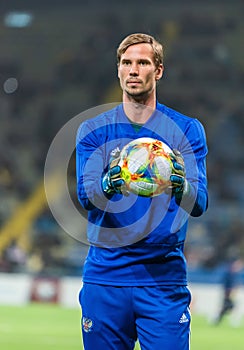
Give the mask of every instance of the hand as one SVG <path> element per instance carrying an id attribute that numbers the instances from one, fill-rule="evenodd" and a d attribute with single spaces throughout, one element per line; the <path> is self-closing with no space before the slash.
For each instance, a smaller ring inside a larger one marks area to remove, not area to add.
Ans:
<path id="1" fill-rule="evenodd" d="M 181 198 L 183 194 L 187 193 L 188 189 L 189 189 L 189 185 L 186 179 L 185 166 L 183 157 L 180 152 L 176 149 L 173 149 L 172 161 L 173 163 L 173 172 L 171 176 L 170 177 L 172 192 L 172 194 L 179 198 Z"/>
<path id="2" fill-rule="evenodd" d="M 122 193 L 122 188 L 124 184 L 124 180 L 120 177 L 121 173 L 121 169 L 119 165 L 118 165 L 120 158 L 120 153 L 118 149 L 117 153 L 113 154 L 113 156 L 111 162 L 110 161 L 108 172 L 103 176 L 102 181 L 102 188 L 105 193 L 111 195 L 117 193 Z"/>

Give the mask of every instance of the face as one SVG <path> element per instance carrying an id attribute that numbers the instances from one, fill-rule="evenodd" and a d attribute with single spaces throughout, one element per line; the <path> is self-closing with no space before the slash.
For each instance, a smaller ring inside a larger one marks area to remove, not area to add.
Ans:
<path id="1" fill-rule="evenodd" d="M 132 98 L 137 99 L 150 96 L 151 94 L 155 94 L 156 88 L 156 83 L 162 76 L 163 71 L 163 67 L 161 64 L 157 69 L 154 62 L 154 57 L 153 50 L 150 44 L 144 43 L 139 43 L 141 44 L 130 45 L 121 57 L 120 63 L 118 65 L 118 76 L 120 80 L 120 84 L 123 91 L 124 95 Z"/>

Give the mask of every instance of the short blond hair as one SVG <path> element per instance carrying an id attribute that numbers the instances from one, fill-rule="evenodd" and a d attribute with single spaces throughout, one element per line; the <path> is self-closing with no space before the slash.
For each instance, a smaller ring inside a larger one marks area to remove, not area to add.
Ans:
<path id="1" fill-rule="evenodd" d="M 155 38 L 150 35 L 142 33 L 136 33 L 128 36 L 124 38 L 118 47 L 117 52 L 117 62 L 119 65 L 121 58 L 122 54 L 124 54 L 126 50 L 127 50 L 129 46 L 142 43 L 146 43 L 150 44 L 153 50 L 154 54 L 154 62 L 157 69 L 161 63 L 162 65 L 163 63 L 163 47 Z"/>

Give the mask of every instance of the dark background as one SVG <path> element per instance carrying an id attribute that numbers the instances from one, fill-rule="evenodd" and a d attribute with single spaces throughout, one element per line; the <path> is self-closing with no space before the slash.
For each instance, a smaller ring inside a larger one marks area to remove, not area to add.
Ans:
<path id="1" fill-rule="evenodd" d="M 158 99 L 163 103 L 201 121 L 206 130 L 209 149 L 208 170 L 210 201 L 208 212 L 201 219 L 191 219 L 186 247 L 186 255 L 189 263 L 190 279 L 205 278 L 211 280 L 226 262 L 237 257 L 244 258 L 243 208 L 244 204 L 243 178 L 244 172 L 243 152 L 244 142 L 244 102 L 243 98 L 244 76 L 243 44 L 244 28 L 243 16 L 244 2 L 239 0 L 208 0 L 182 1 L 102 1 L 45 1 L 10 1 L 0 2 L 0 192 L 1 196 L 0 211 L 0 271 L 50 275 L 79 275 L 82 271 L 82 264 L 88 247 L 69 237 L 57 224 L 45 203 L 26 219 L 18 213 L 21 207 L 25 213 L 29 207 L 34 208 L 34 201 L 28 206 L 28 200 L 32 199 L 43 180 L 43 171 L 47 152 L 53 138 L 62 126 L 76 115 L 90 108 L 109 102 L 118 102 L 121 94 L 117 79 L 116 64 L 116 49 L 120 41 L 131 32 L 145 32 L 151 34 L 165 45 L 165 74 L 158 88 Z M 71 159 L 71 188 L 75 169 Z"/>

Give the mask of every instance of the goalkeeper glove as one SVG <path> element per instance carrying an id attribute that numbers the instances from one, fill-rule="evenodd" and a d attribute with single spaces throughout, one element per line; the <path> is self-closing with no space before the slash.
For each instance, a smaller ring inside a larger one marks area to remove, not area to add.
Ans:
<path id="1" fill-rule="evenodd" d="M 179 151 L 175 149 L 173 149 L 172 161 L 173 165 L 173 172 L 170 178 L 171 183 L 172 193 L 176 198 L 177 199 L 181 199 L 183 195 L 187 194 L 190 190 L 190 186 L 186 178 L 185 167 L 184 161 L 183 157 Z"/>
<path id="2" fill-rule="evenodd" d="M 115 149 L 117 150 L 112 154 L 112 158 L 110 162 L 108 172 L 103 176 L 102 181 L 102 188 L 105 193 L 109 195 L 112 195 L 116 193 L 122 193 L 122 188 L 124 184 L 124 180 L 120 177 L 121 173 L 121 169 L 119 165 L 118 165 L 120 158 L 120 153 L 119 149 Z"/>

